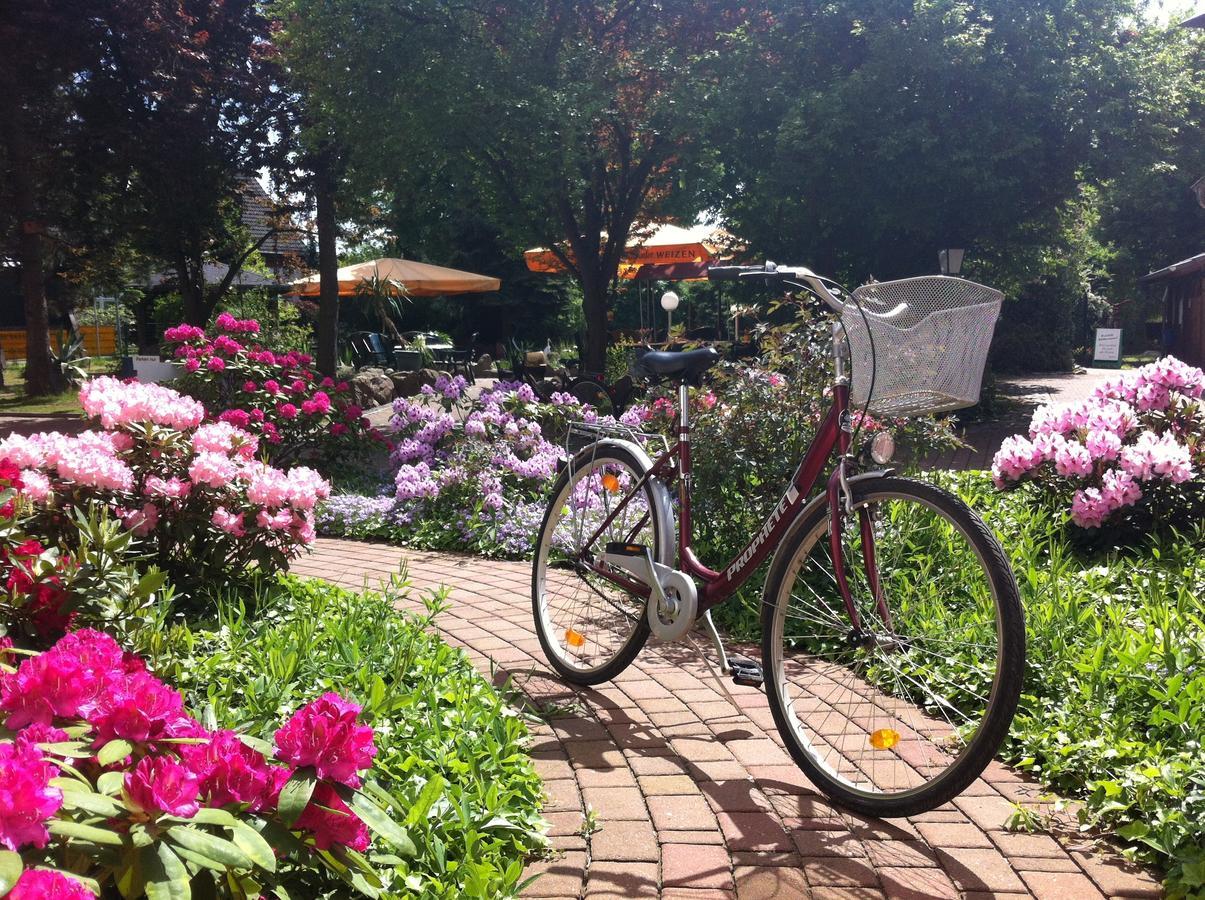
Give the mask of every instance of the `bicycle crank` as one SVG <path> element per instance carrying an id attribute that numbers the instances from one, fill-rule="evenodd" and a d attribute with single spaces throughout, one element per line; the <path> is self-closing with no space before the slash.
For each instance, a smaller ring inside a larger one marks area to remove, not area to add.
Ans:
<path id="1" fill-rule="evenodd" d="M 693 580 L 683 572 L 654 562 L 650 549 L 641 545 L 614 542 L 608 543 L 602 559 L 608 564 L 628 572 L 650 587 L 650 593 L 646 606 L 648 622 L 653 635 L 661 641 L 676 641 L 681 639 L 694 624 L 698 610 L 697 590 Z"/>

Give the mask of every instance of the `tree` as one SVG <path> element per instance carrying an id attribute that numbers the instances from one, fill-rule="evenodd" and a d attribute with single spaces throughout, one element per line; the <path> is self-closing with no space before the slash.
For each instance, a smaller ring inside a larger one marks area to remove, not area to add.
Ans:
<path id="1" fill-rule="evenodd" d="M 806 264 L 846 279 L 885 278 L 935 270 L 940 247 L 969 247 L 972 260 L 989 263 L 994 278 L 1018 283 L 1040 272 L 1042 252 L 1057 236 L 1063 204 L 1076 197 L 1082 173 L 1097 159 L 1102 132 L 1120 125 L 1105 109 L 1119 90 L 1114 78 L 1122 25 L 1135 4 L 1118 0 L 986 0 L 974 4 L 945 0 L 849 0 L 807 5 L 779 2 L 771 30 L 730 60 L 737 85 L 714 115 L 713 133 L 722 148 L 723 192 L 714 199 L 733 227 L 759 253 Z"/>
<path id="2" fill-rule="evenodd" d="M 581 284 L 586 329 L 585 366 L 601 372 L 606 345 L 607 305 L 619 262 L 634 223 L 687 210 L 691 216 L 707 157 L 696 126 L 699 110 L 720 87 L 715 65 L 733 30 L 745 23 L 746 13 L 718 0 L 668 0 L 657 5 L 611 0 L 512 0 L 483 7 L 450 5 L 428 0 L 386 5 L 375 0 L 337 0 L 300 25 L 311 45 L 324 47 L 320 70 L 312 80 L 319 107 L 341 133 L 356 135 L 347 145 L 350 165 L 369 191 L 382 190 L 414 175 L 428 182 L 433 172 L 443 173 L 447 189 L 474 197 L 509 238 L 516 252 L 536 241 L 552 248 Z"/>
<path id="3" fill-rule="evenodd" d="M 12 199 L 12 239 L 21 267 L 28 326 L 28 391 L 41 394 L 55 388 L 49 348 L 44 283 L 47 276 L 47 237 L 74 256 L 109 252 L 130 242 L 177 267 L 189 317 L 201 321 L 213 304 L 202 295 L 203 279 L 197 279 L 205 257 L 230 238 L 231 204 L 240 167 L 257 163 L 251 149 L 266 136 L 271 113 L 266 23 L 251 0 L 83 0 L 69 5 L 40 0 L 13 0 L 0 18 L 0 104 L 4 118 L 5 176 L 0 192 Z"/>

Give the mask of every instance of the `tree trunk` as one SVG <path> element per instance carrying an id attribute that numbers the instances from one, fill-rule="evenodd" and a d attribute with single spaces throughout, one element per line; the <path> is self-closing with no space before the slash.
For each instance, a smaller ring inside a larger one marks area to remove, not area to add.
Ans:
<path id="1" fill-rule="evenodd" d="M 585 350 L 582 371 L 593 374 L 605 373 L 606 354 L 608 335 L 607 311 L 608 303 L 608 281 L 596 273 L 583 272 L 581 278 L 583 313 L 585 324 Z"/>
<path id="2" fill-rule="evenodd" d="M 320 284 L 316 363 L 320 373 L 333 377 L 337 367 L 337 340 L 339 304 L 338 287 L 338 264 L 336 242 L 337 221 L 334 180 L 327 162 L 319 164 L 315 182 Z"/>
<path id="3" fill-rule="evenodd" d="M 15 84 L 5 77 L 0 83 L 0 118 L 4 118 L 9 171 L 16 224 L 17 260 L 21 268 L 20 280 L 26 323 L 26 394 L 32 396 L 49 394 L 61 387 L 61 379 L 56 379 L 49 342 L 49 326 L 45 284 L 42 234 L 44 227 L 38 216 L 36 188 L 33 175 L 35 162 L 24 124 L 24 111 Z"/>
<path id="4" fill-rule="evenodd" d="M 189 324 L 204 327 L 208 324 L 210 310 L 206 308 L 204 290 L 203 260 L 190 261 L 186 253 L 181 250 L 177 260 L 177 278 L 183 306 L 183 319 Z"/>

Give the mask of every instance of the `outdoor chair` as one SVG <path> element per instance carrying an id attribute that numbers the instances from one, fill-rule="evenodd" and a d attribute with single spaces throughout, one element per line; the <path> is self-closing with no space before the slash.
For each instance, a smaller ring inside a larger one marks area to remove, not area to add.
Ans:
<path id="1" fill-rule="evenodd" d="M 392 363 L 392 358 L 383 336 L 374 332 L 355 332 L 349 339 L 349 346 L 352 353 L 353 361 L 357 368 L 372 366 L 386 367 Z"/>

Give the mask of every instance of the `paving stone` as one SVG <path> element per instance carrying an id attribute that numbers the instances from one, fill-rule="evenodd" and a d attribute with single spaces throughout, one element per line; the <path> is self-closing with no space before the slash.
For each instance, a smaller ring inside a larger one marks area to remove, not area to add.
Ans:
<path id="1" fill-rule="evenodd" d="M 818 857 L 840 856 L 851 857 L 863 857 L 867 855 L 863 843 L 851 833 L 833 830 L 793 830 L 790 835 L 801 857 L 806 860 Z"/>
<path id="2" fill-rule="evenodd" d="M 779 819 L 772 813 L 764 811 L 755 812 L 718 812 L 717 818 L 730 850 L 753 851 L 788 852 L 794 849 L 794 845 Z"/>
<path id="3" fill-rule="evenodd" d="M 662 848 L 662 881 L 665 887 L 688 887 L 730 889 L 734 887 L 728 852 L 724 847 L 706 844 L 664 844 Z"/>
<path id="4" fill-rule="evenodd" d="M 920 841 L 891 840 L 887 841 L 875 840 L 867 840 L 864 845 L 870 859 L 876 867 L 917 867 L 928 868 L 937 866 L 937 857 L 927 844 Z"/>
<path id="5" fill-rule="evenodd" d="M 648 798 L 648 806 L 655 827 L 659 830 L 690 830 L 699 829 L 706 830 L 716 826 L 716 817 L 702 796 L 693 796 L 654 796 Z"/>
<path id="6" fill-rule="evenodd" d="M 803 872 L 796 868 L 784 866 L 757 867 L 745 866 L 737 866 L 734 870 L 735 883 L 738 900 L 784 900 L 784 898 L 806 898 L 811 896 Z"/>
<path id="7" fill-rule="evenodd" d="M 591 786 L 582 788 L 582 795 L 585 801 L 602 820 L 648 820 L 648 812 L 643 794 L 635 787 L 606 787 Z"/>
<path id="8" fill-rule="evenodd" d="M 700 788 L 690 776 L 682 774 L 674 774 L 672 775 L 656 775 L 639 778 L 639 787 L 647 796 L 658 795 L 697 795 Z"/>
<path id="9" fill-rule="evenodd" d="M 1024 891 L 1024 885 L 1006 858 L 996 850 L 957 848 L 935 848 L 938 859 L 954 883 L 962 890 Z"/>
<path id="10" fill-rule="evenodd" d="M 938 868 L 907 868 L 883 868 L 878 871 L 884 893 L 891 900 L 959 900 L 960 894 L 957 888 L 947 875 Z"/>
<path id="11" fill-rule="evenodd" d="M 589 868 L 585 896 L 591 900 L 604 897 L 643 898 L 658 897 L 658 865 L 654 862 L 629 862 L 599 861 L 593 858 Z"/>
<path id="12" fill-rule="evenodd" d="M 1087 876 L 1080 872 L 1071 873 L 1063 872 L 1021 872 L 1020 876 L 1033 896 L 1039 900 L 1099 900 L 1104 896 Z"/>
<path id="13" fill-rule="evenodd" d="M 656 835 L 650 822 L 632 821 L 608 821 L 601 828 L 590 835 L 591 861 L 603 860 L 608 861 L 639 861 L 658 862 L 659 853 Z"/>
<path id="14" fill-rule="evenodd" d="M 1048 835 L 1001 832 L 988 832 L 989 836 L 999 850 L 1009 857 L 1032 857 L 1067 858 L 1067 852 L 1058 842 Z"/>
<path id="15" fill-rule="evenodd" d="M 803 868 L 808 884 L 813 888 L 833 886 L 878 886 L 879 881 L 872 865 L 866 859 L 834 856 L 822 859 L 804 860 Z"/>
<path id="16" fill-rule="evenodd" d="M 1150 874 L 1118 857 L 1106 859 L 1097 854 L 1088 854 L 1081 851 L 1071 851 L 1071 857 L 1082 866 L 1085 872 L 1105 895 L 1135 897 L 1162 897 L 1161 885 Z"/>
<path id="17" fill-rule="evenodd" d="M 915 827 L 925 841 L 932 847 L 992 848 L 993 844 L 984 831 L 974 824 L 965 821 L 956 823 L 917 823 Z"/>
<path id="18" fill-rule="evenodd" d="M 524 877 L 539 876 L 522 894 L 527 897 L 548 898 L 576 897 L 580 895 L 586 871 L 586 855 L 583 850 L 564 854 L 553 860 L 534 863 L 526 868 Z"/>

